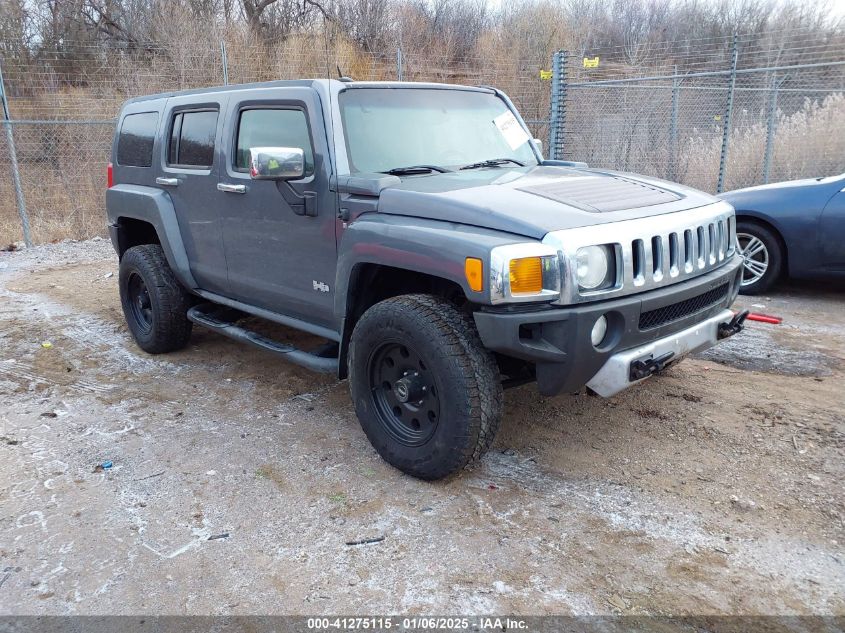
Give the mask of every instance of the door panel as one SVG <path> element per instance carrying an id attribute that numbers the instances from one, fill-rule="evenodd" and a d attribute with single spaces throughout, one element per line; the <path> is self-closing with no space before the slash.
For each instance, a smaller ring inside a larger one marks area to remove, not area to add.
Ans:
<path id="1" fill-rule="evenodd" d="M 217 203 L 218 162 L 216 149 L 220 144 L 227 97 L 214 98 L 210 95 L 202 95 L 199 102 L 196 97 L 177 97 L 168 99 L 164 120 L 167 142 L 161 144 L 158 185 L 169 193 L 174 206 L 193 275 L 201 289 L 224 294 L 228 291 L 228 277 L 221 230 L 221 220 Z"/>
<path id="2" fill-rule="evenodd" d="M 820 225 L 820 237 L 823 265 L 826 269 L 832 271 L 845 272 L 845 190 L 839 190 L 827 203 L 822 213 Z"/>
<path id="3" fill-rule="evenodd" d="M 269 95 L 267 90 L 245 91 L 232 96 L 227 112 L 224 134 L 228 159 L 221 163 L 219 182 L 226 191 L 217 192 L 223 220 L 223 234 L 232 297 L 253 305 L 336 329 L 333 316 L 334 285 L 336 266 L 336 212 L 334 196 L 329 190 L 328 148 L 320 103 L 316 92 L 308 88 L 279 88 Z M 247 171 L 249 147 L 262 146 L 302 147 L 306 156 L 306 176 L 300 180 L 288 182 L 252 179 Z M 242 186 L 232 192 L 231 185 Z"/>

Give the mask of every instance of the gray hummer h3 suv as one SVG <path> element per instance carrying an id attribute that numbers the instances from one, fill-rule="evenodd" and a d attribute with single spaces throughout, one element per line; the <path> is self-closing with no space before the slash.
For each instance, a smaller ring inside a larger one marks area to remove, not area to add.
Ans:
<path id="1" fill-rule="evenodd" d="M 503 387 L 535 381 L 544 396 L 587 389 L 607 397 L 742 329 L 742 316 L 729 311 L 742 279 L 733 207 L 717 198 L 677 184 L 544 158 L 510 99 L 494 88 L 431 84 L 300 80 L 223 87 L 142 97 L 126 101 L 117 120 L 106 204 L 111 238 L 120 259 L 119 288 L 125 319 L 139 347 L 152 354 L 172 351 L 187 345 L 193 323 L 267 350 L 313 370 L 348 378 L 355 409 L 366 434 L 382 458 L 407 473 L 426 479 L 445 477 L 478 458 L 491 444 L 502 417 Z M 243 319 L 263 319 L 314 334 L 326 342 L 315 349 L 299 349 L 259 333 Z"/>

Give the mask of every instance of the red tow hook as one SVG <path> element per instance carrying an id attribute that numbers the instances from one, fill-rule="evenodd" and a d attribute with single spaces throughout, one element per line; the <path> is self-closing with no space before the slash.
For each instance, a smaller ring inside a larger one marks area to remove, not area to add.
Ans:
<path id="1" fill-rule="evenodd" d="M 746 320 L 754 321 L 771 324 L 781 324 L 783 320 L 781 317 L 770 315 L 758 313 L 749 313 Z"/>
<path id="2" fill-rule="evenodd" d="M 743 329 L 745 320 L 760 322 L 770 324 L 782 324 L 783 318 L 771 315 L 755 313 L 751 313 L 748 309 L 738 313 L 734 312 L 734 315 L 731 321 L 719 324 L 718 329 L 718 339 L 723 339 L 735 335 Z"/>

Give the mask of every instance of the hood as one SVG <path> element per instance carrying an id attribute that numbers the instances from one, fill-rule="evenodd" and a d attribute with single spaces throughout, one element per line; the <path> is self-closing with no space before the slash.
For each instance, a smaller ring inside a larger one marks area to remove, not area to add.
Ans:
<path id="1" fill-rule="evenodd" d="M 777 210 L 785 207 L 813 211 L 819 211 L 830 198 L 845 185 L 845 175 L 830 177 L 795 180 L 766 184 L 730 191 L 719 195 L 720 198 L 730 203 L 739 210 Z"/>
<path id="2" fill-rule="evenodd" d="M 740 194 L 768 191 L 778 191 L 784 189 L 801 188 L 806 187 L 819 186 L 823 187 L 832 183 L 841 181 L 845 181 L 845 175 L 802 179 L 778 182 L 748 187 L 734 190 L 723 193 L 718 197 L 727 198 L 733 195 Z"/>
<path id="3" fill-rule="evenodd" d="M 539 239 L 551 231 L 589 226 L 674 212 L 711 204 L 719 200 L 709 195 L 677 184 L 637 175 L 590 169 L 579 169 L 555 166 L 483 169 L 424 176 L 409 177 L 380 191 L 378 212 L 424 218 L 477 226 Z"/>

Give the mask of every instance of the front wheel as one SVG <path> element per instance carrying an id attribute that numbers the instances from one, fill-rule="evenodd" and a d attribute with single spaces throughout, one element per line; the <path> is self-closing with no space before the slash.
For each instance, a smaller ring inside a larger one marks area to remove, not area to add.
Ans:
<path id="1" fill-rule="evenodd" d="M 365 433 L 382 458 L 405 473 L 426 480 L 443 478 L 460 470 L 481 456 L 491 445 L 501 419 L 503 395 L 498 368 L 490 352 L 483 347 L 471 319 L 445 300 L 431 295 L 405 295 L 388 299 L 371 307 L 356 324 L 350 341 L 349 366 L 350 387 L 357 415 Z"/>
<path id="2" fill-rule="evenodd" d="M 737 239 L 739 247 L 739 253 L 743 258 L 743 274 L 740 289 L 740 294 L 753 295 L 762 293 L 769 289 L 780 276 L 783 264 L 783 253 L 779 239 L 767 228 L 754 222 L 740 221 L 737 224 Z"/>

